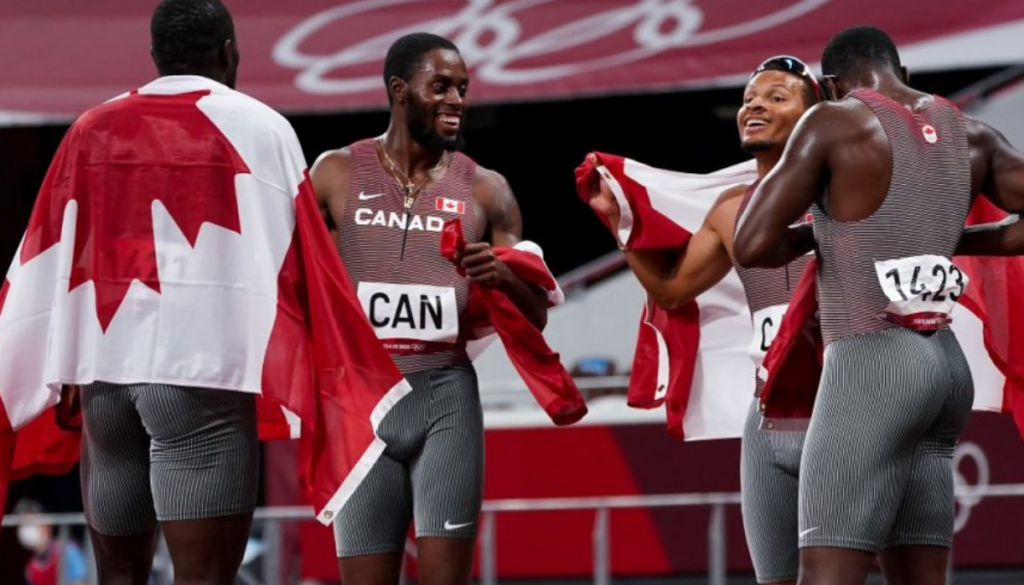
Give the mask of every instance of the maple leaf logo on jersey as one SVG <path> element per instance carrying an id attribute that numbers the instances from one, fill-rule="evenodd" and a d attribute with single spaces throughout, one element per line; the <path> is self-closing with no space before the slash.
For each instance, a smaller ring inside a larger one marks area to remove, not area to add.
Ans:
<path id="1" fill-rule="evenodd" d="M 240 221 L 235 192 L 235 175 L 250 172 L 233 146 L 196 104 L 209 90 L 175 95 L 132 95 L 91 109 L 72 126 L 59 149 L 40 191 L 40 200 L 30 220 L 19 261 L 24 264 L 61 241 L 64 211 L 72 199 L 78 206 L 69 288 L 69 292 L 90 281 L 94 282 L 98 320 L 105 333 L 134 279 L 160 294 L 152 209 L 155 201 L 160 201 L 193 248 L 202 225 L 208 222 L 240 234 Z"/>
<path id="2" fill-rule="evenodd" d="M 938 136 L 936 131 L 934 127 L 926 123 L 922 128 L 922 132 L 924 139 L 930 144 L 935 144 L 938 140 Z"/>

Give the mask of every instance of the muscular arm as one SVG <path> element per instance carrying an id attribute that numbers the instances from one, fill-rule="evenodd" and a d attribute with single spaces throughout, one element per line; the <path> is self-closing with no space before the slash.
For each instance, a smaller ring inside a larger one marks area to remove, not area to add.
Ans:
<path id="1" fill-rule="evenodd" d="M 349 179 L 351 167 L 351 156 L 348 148 L 324 152 L 314 164 L 311 170 L 311 177 L 312 183 L 322 215 L 333 239 L 337 242 L 338 232 L 338 226 L 343 216 L 344 208 L 348 193 Z"/>
<path id="2" fill-rule="evenodd" d="M 631 250 L 625 252 L 626 260 L 644 288 L 658 305 L 669 310 L 682 307 L 719 282 L 733 268 L 725 239 L 731 238 L 731 230 L 743 191 L 741 188 L 728 191 L 721 196 L 709 213 L 703 225 L 692 236 L 685 249 L 674 252 L 646 250 Z"/>
<path id="3" fill-rule="evenodd" d="M 1001 133 L 983 122 L 967 117 L 966 121 L 971 161 L 972 191 L 981 194 L 999 208 L 1013 214 L 1024 213 L 1024 154 L 1013 148 Z M 965 227 L 956 255 L 993 256 L 1011 256 L 1024 254 L 1024 222 L 1018 222 L 1015 214 L 998 223 Z"/>
<path id="4" fill-rule="evenodd" d="M 809 225 L 791 227 L 822 194 L 827 176 L 829 151 L 832 145 L 832 138 L 826 130 L 835 115 L 822 104 L 809 111 L 797 125 L 792 134 L 780 161 L 759 185 L 751 202 L 740 221 L 734 243 L 734 253 L 738 264 L 747 267 L 776 267 L 783 266 L 814 248 L 813 233 Z"/>
<path id="5" fill-rule="evenodd" d="M 540 329 L 545 328 L 547 321 L 547 296 L 544 291 L 523 281 L 502 263 L 494 258 L 493 251 L 487 250 L 473 255 L 468 246 L 462 261 L 471 280 L 478 280 L 486 286 L 496 286 L 506 294 L 529 321 Z M 486 217 L 488 228 L 490 245 L 495 246 L 513 247 L 522 240 L 522 219 L 518 205 L 510 187 L 504 177 L 495 172 L 478 168 L 474 188 L 474 198 Z M 474 262 L 475 257 L 481 257 L 481 262 Z"/>
<path id="6" fill-rule="evenodd" d="M 1012 214 L 1003 221 L 995 223 L 976 225 L 965 228 L 955 254 L 959 255 L 980 256 L 1007 256 L 1024 255 L 1024 222 L 1018 221 L 1018 216 Z"/>
<path id="7" fill-rule="evenodd" d="M 1024 213 L 1024 154 L 1012 147 L 1003 135 L 989 125 L 971 118 L 967 118 L 967 127 L 971 156 L 972 184 L 975 193 L 980 193 L 1001 209 L 1009 213 L 1017 214 Z"/>

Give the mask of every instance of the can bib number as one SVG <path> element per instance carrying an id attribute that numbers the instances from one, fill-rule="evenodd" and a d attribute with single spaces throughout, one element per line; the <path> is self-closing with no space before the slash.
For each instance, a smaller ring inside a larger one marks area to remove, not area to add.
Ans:
<path id="1" fill-rule="evenodd" d="M 435 343 L 452 344 L 458 340 L 458 310 L 455 290 L 450 287 L 440 287 L 425 285 L 408 285 L 368 282 L 359 282 L 357 289 L 357 296 L 365 313 L 374 329 L 378 339 L 390 341 L 417 342 L 410 345 L 427 349 Z"/>
<path id="2" fill-rule="evenodd" d="M 922 331 L 938 330 L 950 322 L 949 315 L 957 301 L 963 294 L 969 281 L 968 277 L 948 258 L 934 254 L 875 262 L 876 273 L 883 291 L 889 300 L 885 313 L 887 319 L 907 328 Z"/>

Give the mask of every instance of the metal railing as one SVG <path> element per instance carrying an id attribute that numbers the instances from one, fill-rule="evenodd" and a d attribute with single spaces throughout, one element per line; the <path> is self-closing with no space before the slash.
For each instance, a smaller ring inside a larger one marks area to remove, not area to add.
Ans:
<path id="1" fill-rule="evenodd" d="M 727 572 L 725 506 L 740 504 L 740 493 L 713 493 L 573 498 L 521 499 L 496 500 L 485 502 L 483 508 L 482 531 L 479 544 L 481 552 L 480 585 L 497 585 L 497 544 L 495 540 L 496 514 L 501 513 L 551 511 L 596 510 L 592 534 L 593 558 L 593 584 L 598 585 L 611 585 L 611 536 L 609 528 L 610 511 L 618 509 L 701 506 L 712 506 L 712 514 L 708 529 L 709 571 L 709 584 L 714 585 L 725 585 Z"/>
<path id="2" fill-rule="evenodd" d="M 497 569 L 498 545 L 496 538 L 497 516 L 501 514 L 553 511 L 595 510 L 592 536 L 594 585 L 610 585 L 612 572 L 610 564 L 612 545 L 609 516 L 613 510 L 645 508 L 711 506 L 711 515 L 707 530 L 708 546 L 708 581 L 710 585 L 726 585 L 728 571 L 726 521 L 726 506 L 740 504 L 740 493 L 701 493 L 691 494 L 491 500 L 483 503 L 480 538 L 480 585 L 496 585 L 498 581 Z M 248 585 L 285 585 L 281 580 L 281 522 L 312 521 L 312 509 L 302 506 L 257 508 L 254 519 L 263 522 L 263 538 L 266 548 L 260 580 L 244 567 L 238 578 Z M 955 492 L 958 501 L 973 506 L 988 497 L 1024 497 L 1024 483 L 974 486 L 957 485 Z M 24 523 L 59 525 L 58 538 L 68 539 L 70 526 L 85 524 L 84 514 L 40 514 L 28 517 L 8 516 L 3 519 L 3 527 L 19 526 Z M 92 558 L 89 554 L 91 573 L 95 574 Z M 947 583 L 952 584 L 952 570 Z"/>

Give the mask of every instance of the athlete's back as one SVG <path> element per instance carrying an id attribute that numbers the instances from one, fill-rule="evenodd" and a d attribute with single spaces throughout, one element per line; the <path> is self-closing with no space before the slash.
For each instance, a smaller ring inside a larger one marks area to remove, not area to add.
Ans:
<path id="1" fill-rule="evenodd" d="M 829 196 L 814 206 L 814 229 L 820 257 L 818 292 L 822 333 L 826 344 L 825 363 L 801 465 L 800 541 L 802 547 L 826 547 L 876 552 L 896 546 L 949 546 L 952 536 L 952 453 L 971 408 L 974 393 L 969 369 L 955 337 L 946 325 L 950 311 L 968 283 L 952 261 L 972 199 L 968 143 L 964 119 L 956 107 L 940 98 L 896 93 L 903 103 L 874 90 L 856 89 L 835 110 L 841 129 L 828 154 Z"/>
<path id="2" fill-rule="evenodd" d="M 900 324 L 928 330 L 943 328 L 948 311 L 967 285 L 963 274 L 949 262 L 956 249 L 972 199 L 971 176 L 964 119 L 957 108 L 941 98 L 918 100 L 916 111 L 873 90 L 857 90 L 845 99 L 861 103 L 859 117 L 872 116 L 877 122 L 863 125 L 865 133 L 871 133 L 869 149 L 854 140 L 849 148 L 838 147 L 830 159 L 830 199 L 815 206 L 815 236 L 820 252 L 819 295 L 823 336 L 826 344 L 848 335 L 878 331 Z M 882 200 L 878 201 L 878 186 L 886 185 Z"/>

